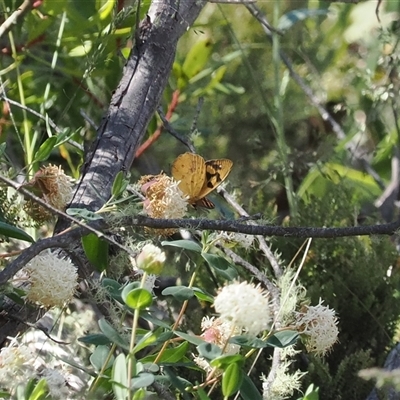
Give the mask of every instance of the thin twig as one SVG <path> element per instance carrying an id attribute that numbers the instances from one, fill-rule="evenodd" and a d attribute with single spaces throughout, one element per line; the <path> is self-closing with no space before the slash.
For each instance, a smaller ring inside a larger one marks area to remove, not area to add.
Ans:
<path id="1" fill-rule="evenodd" d="M 12 26 L 16 24 L 18 21 L 20 19 L 32 9 L 34 4 L 36 0 L 25 0 L 18 8 L 18 9 L 13 12 L 3 23 L 0 27 L 0 38 L 11 30 Z"/>
<path id="2" fill-rule="evenodd" d="M 132 250 L 127 247 L 122 245 L 110 237 L 106 235 L 101 231 L 94 227 L 97 224 L 88 224 L 78 219 L 71 216 L 66 213 L 55 208 L 44 201 L 40 198 L 13 181 L 1 175 L 0 176 L 0 181 L 2 181 L 8 185 L 40 205 L 45 208 L 53 214 L 60 216 L 74 223 L 82 228 L 86 230 L 87 233 L 93 233 L 97 235 L 97 236 L 129 253 L 133 253 Z M 102 226 L 104 222 L 99 219 L 97 223 L 100 226 Z"/>
<path id="3" fill-rule="evenodd" d="M 273 270 L 276 278 L 278 278 L 282 275 L 282 271 L 280 267 L 279 263 L 271 250 L 266 242 L 265 237 L 258 235 L 257 238 L 261 250 L 267 258 L 270 263 Z M 236 201 L 225 189 L 219 187 L 218 192 L 222 194 L 225 199 L 236 211 L 242 217 L 249 217 L 249 215 Z M 256 225 L 253 221 L 248 223 L 252 225 Z"/>
<path id="4" fill-rule="evenodd" d="M 333 238 L 359 236 L 384 235 L 395 235 L 400 228 L 400 219 L 394 222 L 385 224 L 345 227 L 341 228 L 309 227 L 286 227 L 270 225 L 247 225 L 239 221 L 229 220 L 185 219 L 155 219 L 141 215 L 134 217 L 124 217 L 121 221 L 121 226 L 127 226 L 146 227 L 158 229 L 177 228 L 234 232 L 252 235 L 306 238 Z"/>
<path id="5" fill-rule="evenodd" d="M 56 125 L 52 119 L 39 113 L 31 108 L 28 107 L 16 101 L 12 100 L 5 96 L 5 94 L 0 94 L 0 99 L 1 99 L 8 103 L 16 106 L 23 110 L 27 111 L 33 115 L 49 123 L 50 127 L 54 129 L 55 132 L 59 134 L 63 131 Z M 82 151 L 84 151 L 84 149 L 82 145 L 71 139 L 68 139 L 67 142 L 78 149 Z"/>
<path id="6" fill-rule="evenodd" d="M 195 149 L 192 143 L 187 139 L 183 136 L 178 133 L 172 126 L 164 114 L 161 107 L 159 107 L 157 111 L 160 118 L 162 120 L 164 129 L 178 140 L 187 147 L 193 153 L 195 153 Z"/>

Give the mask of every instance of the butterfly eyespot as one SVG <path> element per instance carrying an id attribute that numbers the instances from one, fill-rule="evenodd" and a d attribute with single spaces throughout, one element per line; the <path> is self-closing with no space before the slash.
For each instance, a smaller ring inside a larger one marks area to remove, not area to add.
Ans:
<path id="1" fill-rule="evenodd" d="M 234 163 L 228 159 L 218 159 L 205 161 L 200 155 L 187 152 L 178 156 L 172 165 L 171 170 L 172 175 L 175 180 L 180 181 L 179 186 L 183 193 L 189 197 L 189 202 L 193 205 L 208 208 L 214 208 L 214 204 L 209 200 L 205 198 L 208 194 L 217 188 L 228 176 Z"/>

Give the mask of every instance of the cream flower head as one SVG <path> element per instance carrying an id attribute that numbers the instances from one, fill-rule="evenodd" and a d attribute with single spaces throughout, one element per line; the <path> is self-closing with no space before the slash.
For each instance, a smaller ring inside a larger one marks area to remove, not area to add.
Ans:
<path id="1" fill-rule="evenodd" d="M 70 177 L 65 174 L 62 168 L 50 164 L 50 165 L 41 168 L 35 175 L 32 180 L 25 185 L 28 188 L 32 188 L 34 192 L 48 204 L 59 210 L 64 211 L 66 207 L 72 199 L 72 181 Z M 24 208 L 28 214 L 38 221 L 45 221 L 51 218 L 53 214 L 40 205 L 35 203 L 31 200 L 27 200 Z"/>
<path id="2" fill-rule="evenodd" d="M 220 314 L 220 319 L 234 326 L 239 329 L 243 330 L 250 335 L 255 336 L 269 327 L 271 323 L 271 312 L 268 297 L 268 293 L 261 289 L 259 284 L 258 286 L 245 282 L 235 282 L 222 288 L 214 300 L 214 305 L 216 312 Z"/>
<path id="3" fill-rule="evenodd" d="M 68 260 L 59 258 L 52 253 L 41 253 L 30 261 L 24 269 L 27 273 L 29 277 L 28 279 L 31 285 L 27 293 L 27 300 L 38 303 L 45 307 L 50 307 L 57 306 L 62 307 L 72 299 L 76 289 L 78 276 L 76 267 Z"/>
<path id="4" fill-rule="evenodd" d="M 183 218 L 187 211 L 188 199 L 178 187 L 179 182 L 168 176 L 163 173 L 153 176 L 151 175 L 143 176 L 139 182 L 141 186 L 141 191 L 145 196 L 146 198 L 144 202 L 144 210 L 151 218 L 174 219 Z M 157 230 L 164 235 L 170 235 L 176 232 L 178 229 L 162 229 L 164 230 Z"/>
<path id="5" fill-rule="evenodd" d="M 21 382 L 26 381 L 35 376 L 35 367 L 32 362 L 35 358 L 35 356 L 32 352 L 26 345 L 17 343 L 17 339 L 13 338 L 7 347 L 3 347 L 0 351 L 0 387 L 10 389 L 12 389 Z"/>
<path id="6" fill-rule="evenodd" d="M 299 333 L 305 335 L 305 344 L 308 351 L 314 352 L 318 355 L 324 355 L 337 341 L 339 332 L 337 326 L 338 321 L 334 310 L 322 305 L 323 302 L 320 298 L 318 306 L 305 306 L 305 310 L 300 312 L 296 312 L 296 328 L 298 329 Z"/>

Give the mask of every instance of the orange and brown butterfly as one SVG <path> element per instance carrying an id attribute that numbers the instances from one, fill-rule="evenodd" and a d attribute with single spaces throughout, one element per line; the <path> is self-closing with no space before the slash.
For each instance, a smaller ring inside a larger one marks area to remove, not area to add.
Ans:
<path id="1" fill-rule="evenodd" d="M 180 181 L 179 186 L 183 193 L 188 196 L 190 204 L 207 208 L 214 208 L 214 204 L 210 200 L 206 199 L 207 195 L 218 187 L 228 176 L 234 163 L 228 159 L 216 159 L 205 161 L 204 158 L 196 154 L 187 152 L 178 156 L 172 165 L 171 172 L 173 177 L 176 181 Z"/>

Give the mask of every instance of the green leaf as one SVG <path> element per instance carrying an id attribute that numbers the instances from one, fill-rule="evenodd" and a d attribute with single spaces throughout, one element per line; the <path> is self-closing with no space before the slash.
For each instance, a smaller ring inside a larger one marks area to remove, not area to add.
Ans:
<path id="1" fill-rule="evenodd" d="M 191 299 L 194 295 L 194 291 L 190 288 L 183 286 L 172 286 L 167 288 L 162 291 L 162 295 L 167 296 L 167 295 L 171 295 L 178 300 L 183 302 L 183 301 Z"/>
<path id="2" fill-rule="evenodd" d="M 41 378 L 36 384 L 33 390 L 30 394 L 28 398 L 28 400 L 39 400 L 44 399 L 47 397 L 48 391 L 48 387 L 47 382 L 45 378 Z"/>
<path id="3" fill-rule="evenodd" d="M 160 244 L 163 246 L 168 246 L 177 247 L 188 250 L 198 252 L 196 253 L 201 253 L 201 246 L 196 243 L 192 241 L 188 240 L 178 240 L 174 241 L 164 241 Z"/>
<path id="4" fill-rule="evenodd" d="M 87 56 L 90 51 L 92 48 L 93 44 L 91 40 L 86 40 L 81 42 L 83 43 L 73 48 L 68 52 L 68 56 L 71 57 L 82 57 Z"/>
<path id="5" fill-rule="evenodd" d="M 269 346 L 269 344 L 264 340 L 258 338 L 250 337 L 246 335 L 242 335 L 244 336 L 235 336 L 229 339 L 229 343 L 236 344 L 242 347 L 260 348 L 264 348 Z"/>
<path id="6" fill-rule="evenodd" d="M 334 163 L 328 163 L 322 166 L 320 165 L 311 169 L 307 176 L 304 179 L 298 190 L 298 196 L 305 201 L 312 196 L 323 198 L 333 185 L 339 184 L 346 184 L 352 191 L 353 195 L 359 203 L 369 202 L 373 202 L 382 192 L 379 186 L 376 182 L 373 177 L 361 171 L 358 171 L 349 167 Z"/>
<path id="7" fill-rule="evenodd" d="M 142 388 L 139 388 L 141 389 L 135 391 L 133 396 L 132 399 L 133 400 L 145 400 L 149 398 L 147 395 L 147 393 L 146 389 Z"/>
<path id="8" fill-rule="evenodd" d="M 171 349 L 167 349 L 162 355 L 160 361 L 160 362 L 165 363 L 176 363 L 182 360 L 183 357 L 185 356 L 189 346 L 189 342 L 184 342 L 177 347 Z"/>
<path id="9" fill-rule="evenodd" d="M 327 15 L 330 11 L 327 9 L 296 9 L 298 10 L 293 10 L 285 14 L 280 18 L 278 22 L 277 29 L 283 31 L 290 29 L 294 24 L 307 18 L 322 15 Z"/>
<path id="10" fill-rule="evenodd" d="M 103 219 L 100 215 L 96 213 L 86 209 L 74 208 L 68 208 L 66 211 L 67 214 L 74 217 L 81 218 L 88 221 L 92 221 L 96 220 Z"/>
<path id="11" fill-rule="evenodd" d="M 186 77 L 190 79 L 196 75 L 204 68 L 210 57 L 213 48 L 212 43 L 210 39 L 204 39 L 196 42 L 191 48 L 188 53 L 182 66 L 182 70 Z"/>
<path id="12" fill-rule="evenodd" d="M 141 312 L 141 318 L 143 318 L 153 324 L 157 326 L 158 326 L 162 327 L 166 329 L 170 329 L 170 325 L 159 319 L 147 312 Z"/>
<path id="13" fill-rule="evenodd" d="M 222 349 L 218 346 L 214 344 L 207 342 L 203 342 L 203 343 L 197 346 L 196 348 L 198 351 L 199 355 L 210 360 L 212 360 L 222 355 Z"/>
<path id="14" fill-rule="evenodd" d="M 113 384 L 112 384 L 114 395 L 117 400 L 126 400 L 128 395 L 128 385 L 127 366 L 125 356 L 122 352 L 116 358 L 114 362 L 112 370 L 112 375 L 111 373 Z"/>
<path id="15" fill-rule="evenodd" d="M 108 278 L 103 278 L 101 282 L 101 285 L 107 290 L 111 297 L 121 303 L 123 303 L 122 296 L 121 294 L 123 290 L 123 286 L 118 282 L 112 279 Z"/>
<path id="16" fill-rule="evenodd" d="M 133 309 L 143 310 L 147 308 L 151 305 L 153 301 L 152 294 L 147 290 L 143 288 L 136 288 L 126 293 L 124 289 L 122 297 L 126 305 Z"/>
<path id="17" fill-rule="evenodd" d="M 205 301 L 211 303 L 215 302 L 214 301 L 214 297 L 208 293 L 201 289 L 196 287 L 193 287 L 194 295 L 201 301 Z"/>
<path id="18" fill-rule="evenodd" d="M 241 385 L 243 378 L 243 373 L 241 367 L 237 363 L 233 363 L 228 366 L 224 372 L 222 378 L 222 393 L 226 398 L 232 395 L 238 391 Z"/>
<path id="19" fill-rule="evenodd" d="M 163 364 L 164 363 L 177 363 L 181 361 L 185 356 L 189 346 L 189 342 L 183 342 L 183 343 L 178 346 L 178 347 L 166 349 L 162 354 L 161 358 L 159 359 L 159 363 Z M 152 362 L 156 359 L 157 355 L 153 355 L 147 356 L 139 360 L 143 363 L 147 363 Z"/>
<path id="20" fill-rule="evenodd" d="M 262 395 L 258 390 L 254 383 L 250 377 L 246 375 L 244 375 L 240 389 L 240 395 L 243 400 L 263 400 L 263 396 Z"/>
<path id="21" fill-rule="evenodd" d="M 14 226 L 4 222 L 0 222 L 0 234 L 9 237 L 33 243 L 35 242 L 33 238 L 22 230 Z"/>
<path id="22" fill-rule="evenodd" d="M 124 177 L 124 173 L 121 171 L 119 171 L 114 180 L 112 188 L 112 196 L 115 198 L 120 196 L 126 189 L 128 185 L 128 181 Z"/>
<path id="23" fill-rule="evenodd" d="M 314 387 L 314 384 L 311 384 L 307 389 L 303 397 L 302 397 L 297 400 L 319 400 L 319 389 L 318 387 Z"/>
<path id="24" fill-rule="evenodd" d="M 277 332 L 272 336 L 267 339 L 266 342 L 270 347 L 275 347 L 282 348 L 290 346 L 296 343 L 299 335 L 297 331 L 284 330 L 286 331 Z"/>
<path id="25" fill-rule="evenodd" d="M 245 358 L 241 355 L 239 354 L 231 355 L 226 355 L 224 354 L 210 361 L 210 365 L 213 367 L 216 367 L 220 369 L 225 369 L 230 365 L 233 363 L 243 366 L 245 362 Z"/>
<path id="26" fill-rule="evenodd" d="M 232 264 L 231 264 L 224 258 L 220 256 L 212 254 L 206 253 L 201 253 L 202 256 L 206 261 L 211 268 L 218 274 L 228 280 L 234 280 L 238 275 L 237 271 Z"/>
<path id="27" fill-rule="evenodd" d="M 82 343 L 88 344 L 92 344 L 98 346 L 102 345 L 106 345 L 110 343 L 110 341 L 105 335 L 101 334 L 92 334 L 81 337 L 79 337 L 78 340 L 79 341 Z"/>
<path id="28" fill-rule="evenodd" d="M 110 348 L 107 346 L 102 346 L 104 345 L 100 346 L 97 346 L 93 353 L 91 355 L 89 359 L 92 366 L 94 367 L 96 371 L 100 371 L 103 367 L 108 357 L 110 352 Z M 106 369 L 111 367 L 113 364 L 114 357 L 111 357 L 107 364 Z"/>
<path id="29" fill-rule="evenodd" d="M 129 345 L 123 337 L 103 318 L 98 321 L 98 322 L 100 330 L 102 331 L 107 338 L 109 338 L 112 343 L 114 343 L 124 349 L 129 351 Z"/>
<path id="30" fill-rule="evenodd" d="M 175 374 L 172 368 L 164 367 L 164 373 L 168 378 L 169 382 L 177 389 L 180 395 L 185 400 L 190 400 L 193 398 L 186 390 L 190 383 Z"/>
<path id="31" fill-rule="evenodd" d="M 49 156 L 53 150 L 57 141 L 57 136 L 52 136 L 47 139 L 39 148 L 35 154 L 35 156 L 34 161 L 37 162 L 46 160 Z"/>
<path id="32" fill-rule="evenodd" d="M 200 337 L 190 335 L 183 332 L 178 331 L 174 331 L 174 332 L 176 335 L 197 346 L 206 343 L 203 339 L 199 338 Z"/>
<path id="33" fill-rule="evenodd" d="M 153 374 L 147 372 L 143 372 L 138 375 L 131 380 L 131 388 L 133 389 L 137 389 L 145 387 L 147 387 L 153 384 L 155 380 L 155 378 Z"/>
<path id="34" fill-rule="evenodd" d="M 157 341 L 157 337 L 158 337 L 161 331 L 159 328 L 158 331 L 154 332 L 150 331 L 141 338 L 137 343 L 133 349 L 132 353 L 134 354 L 143 349 L 153 344 Z"/>
<path id="35" fill-rule="evenodd" d="M 88 259 L 99 272 L 105 271 L 108 265 L 109 249 L 109 244 L 103 240 L 99 238 L 95 233 L 91 233 L 81 238 L 83 248 Z"/>
<path id="36" fill-rule="evenodd" d="M 7 145 L 4 141 L 4 143 L 0 143 L 0 158 L 3 158 L 6 150 Z M 0 391 L 0 396 L 2 395 Z"/>
<path id="37" fill-rule="evenodd" d="M 199 389 L 197 391 L 198 397 L 199 395 L 199 400 L 211 400 L 211 399 L 206 393 L 203 388 L 199 387 Z"/>

